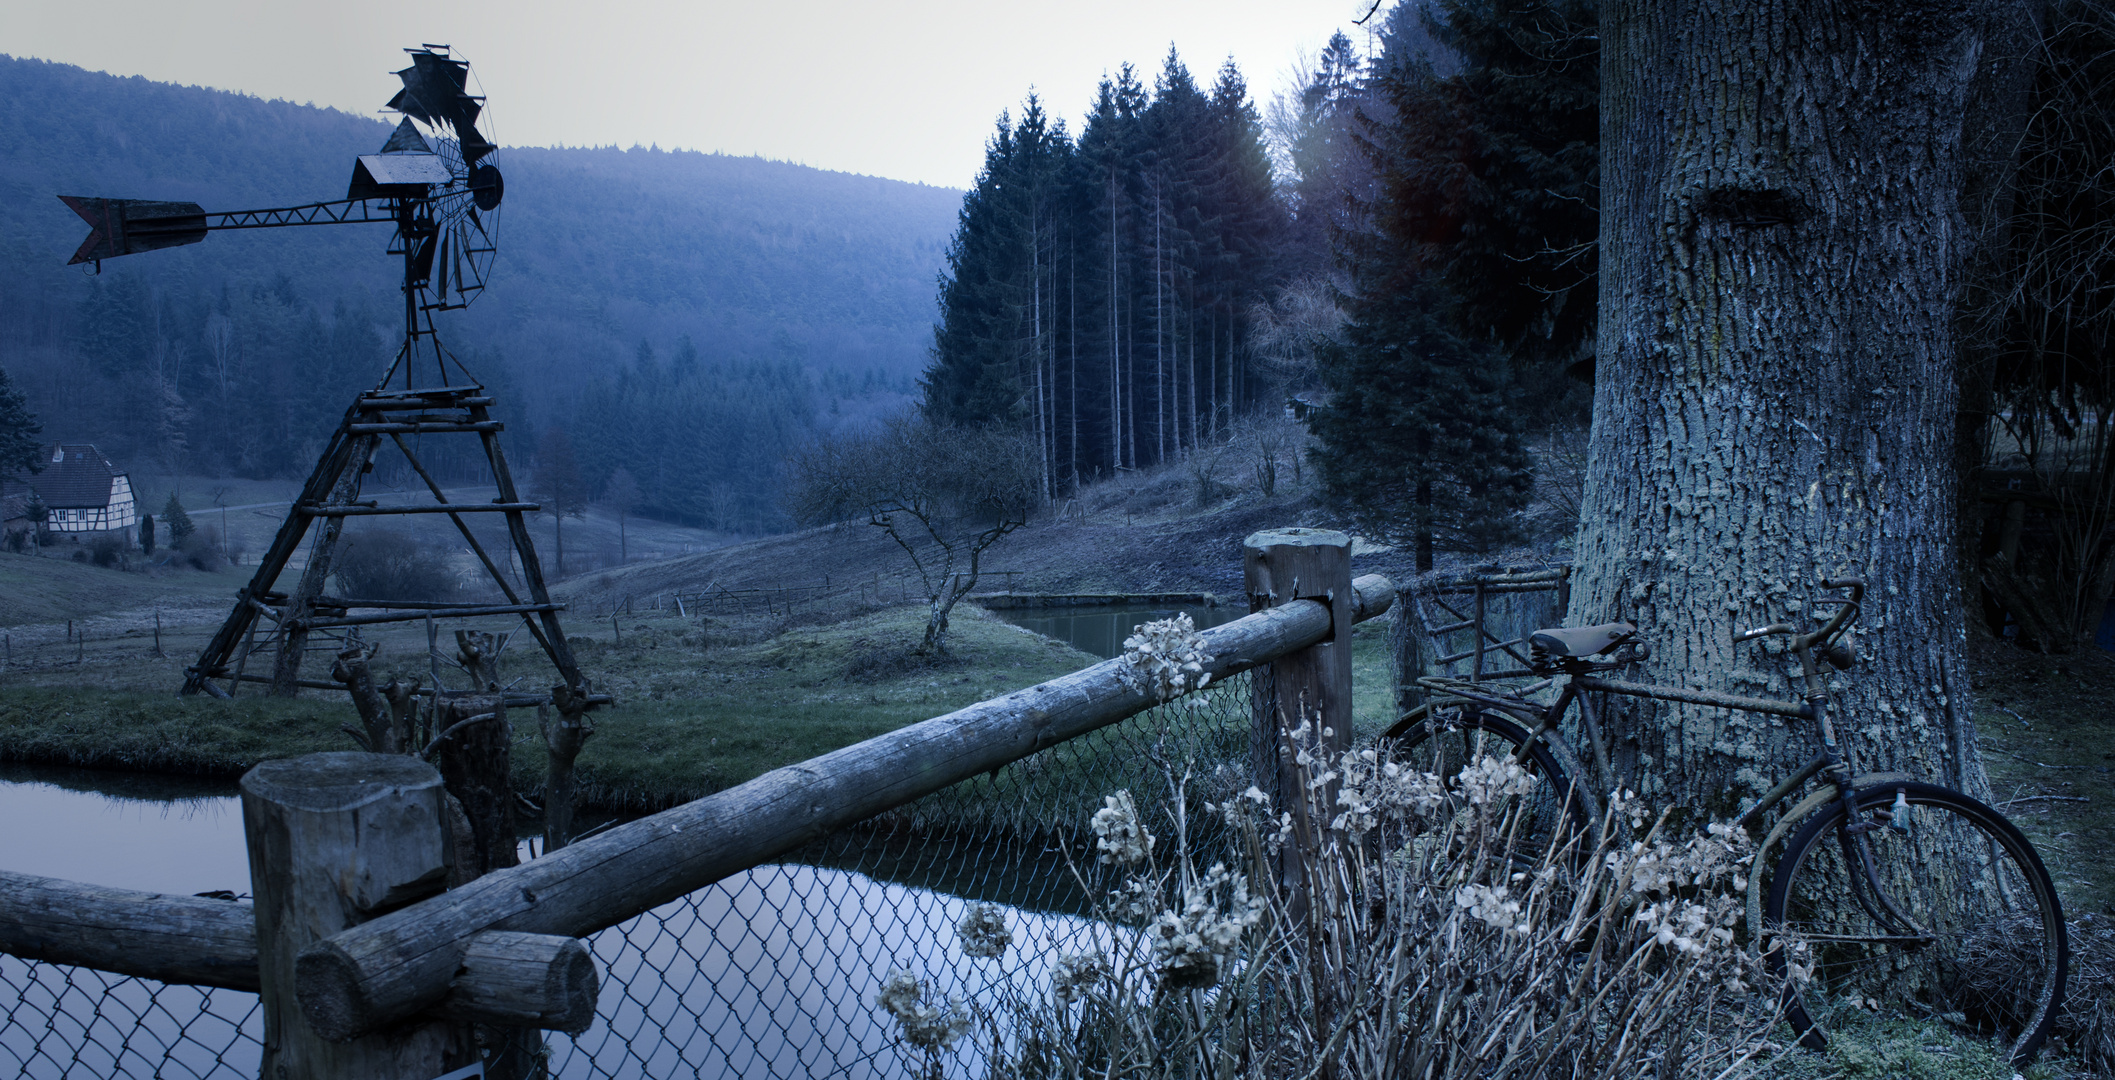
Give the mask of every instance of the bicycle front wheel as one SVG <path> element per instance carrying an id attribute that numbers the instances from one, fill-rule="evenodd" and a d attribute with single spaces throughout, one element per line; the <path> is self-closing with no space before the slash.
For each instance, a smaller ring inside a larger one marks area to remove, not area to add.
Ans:
<path id="1" fill-rule="evenodd" d="M 1538 856 L 1567 833 L 1583 835 L 1588 831 L 1591 815 L 1583 792 L 1574 790 L 1573 782 L 1544 743 L 1531 737 L 1526 729 L 1497 713 L 1451 710 L 1422 718 L 1405 727 L 1389 752 L 1393 759 L 1413 769 L 1438 775 L 1451 787 L 1462 769 L 1491 756 L 1517 761 L 1536 781 L 1529 794 L 1515 798 L 1504 813 L 1519 818 L 1524 849 Z"/>
<path id="2" fill-rule="evenodd" d="M 1899 782 L 1860 793 L 1864 829 L 1848 828 L 1841 802 L 1831 804 L 1808 820 L 1789 842 L 1770 882 L 1764 922 L 1788 947 L 1771 953 L 1775 970 L 1785 973 L 1788 948 L 1791 966 L 1811 973 L 1786 985 L 1787 1017 L 1808 1047 L 1824 1047 L 1829 1026 L 1847 1011 L 1890 1002 L 1968 1033 L 2002 1043 L 2020 1068 L 2033 1060 L 2060 1010 L 2069 961 L 2065 929 L 2054 885 L 2032 845 L 2003 814 L 1957 791 L 1921 782 Z M 1877 812 L 1894 807 L 1899 792 L 1910 811 L 1890 827 Z"/>

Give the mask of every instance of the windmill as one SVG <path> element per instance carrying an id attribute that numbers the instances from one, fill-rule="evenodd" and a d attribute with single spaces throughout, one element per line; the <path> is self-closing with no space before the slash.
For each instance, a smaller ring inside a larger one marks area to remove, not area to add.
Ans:
<path id="1" fill-rule="evenodd" d="M 609 699 L 588 694 L 550 598 L 524 517 L 540 507 L 520 499 L 498 437 L 504 425 L 491 418 L 492 397 L 435 334 L 433 313 L 466 306 L 483 291 L 492 265 L 504 188 L 495 147 L 477 128 L 485 98 L 470 92 L 470 67 L 442 44 L 408 49 L 411 65 L 396 73 L 403 87 L 386 105 L 402 118 L 378 153 L 356 157 L 345 198 L 282 208 L 207 213 L 196 203 L 60 196 L 92 229 L 68 265 L 101 260 L 202 241 L 212 231 L 373 222 L 395 227 L 387 252 L 402 258 L 405 338 L 392 363 L 372 389 L 357 397 L 334 432 L 249 584 L 238 591 L 232 612 L 185 677 L 183 693 L 229 697 L 245 682 L 269 683 L 274 693 L 291 696 L 299 686 L 338 689 L 338 684 L 299 678 L 311 636 L 339 637 L 379 623 L 426 621 L 431 642 L 435 620 L 502 615 L 519 617 L 573 693 L 598 704 Z M 505 598 L 505 604 L 334 597 L 325 592 L 342 532 L 351 517 L 445 514 Z M 490 502 L 451 502 L 413 443 L 430 435 L 474 436 L 480 441 L 498 496 Z M 361 496 L 361 485 L 385 442 L 399 449 L 434 501 L 385 505 Z M 503 514 L 522 582 L 519 592 L 467 522 L 466 514 Z M 308 560 L 292 590 L 277 589 L 278 578 L 313 532 Z M 252 654 L 261 649 L 274 653 L 270 675 L 249 670 Z M 508 704 L 526 704 L 542 695 L 509 695 Z"/>

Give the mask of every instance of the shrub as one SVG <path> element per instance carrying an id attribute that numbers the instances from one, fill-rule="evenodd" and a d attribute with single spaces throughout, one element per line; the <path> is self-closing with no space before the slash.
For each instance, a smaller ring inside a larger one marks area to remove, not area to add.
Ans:
<path id="1" fill-rule="evenodd" d="M 218 530 L 211 526 L 184 534 L 185 538 L 172 544 L 172 550 L 186 564 L 196 569 L 209 572 L 221 568 L 225 562 L 221 548 L 221 540 Z"/>
<path id="2" fill-rule="evenodd" d="M 125 560 L 126 548 L 124 541 L 117 536 L 108 534 L 95 536 L 88 544 L 89 559 L 97 566 L 107 568 L 117 567 Z"/>
<path id="3" fill-rule="evenodd" d="M 347 597 L 382 600 L 446 600 L 454 597 L 459 589 L 455 576 L 448 566 L 449 551 L 438 544 L 423 542 L 398 529 L 372 528 L 348 533 L 333 562 L 333 572 Z"/>

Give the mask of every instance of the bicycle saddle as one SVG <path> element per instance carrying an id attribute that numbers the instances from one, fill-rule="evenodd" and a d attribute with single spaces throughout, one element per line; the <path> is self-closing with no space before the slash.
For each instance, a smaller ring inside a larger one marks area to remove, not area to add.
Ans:
<path id="1" fill-rule="evenodd" d="M 1530 646 L 1538 661 L 1548 657 L 1583 657 L 1606 653 L 1630 640 L 1638 629 L 1628 622 L 1612 622 L 1589 627 L 1538 629 L 1530 635 Z"/>

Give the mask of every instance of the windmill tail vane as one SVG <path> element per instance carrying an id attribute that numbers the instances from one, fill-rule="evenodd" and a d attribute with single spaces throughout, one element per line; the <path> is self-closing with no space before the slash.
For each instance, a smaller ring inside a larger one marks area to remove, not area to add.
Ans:
<path id="1" fill-rule="evenodd" d="M 485 117 L 485 97 L 470 92 L 470 66 L 442 45 L 406 49 L 412 63 L 396 73 L 402 85 L 386 106 L 402 116 L 378 152 L 356 156 L 344 198 L 274 208 L 208 212 L 194 202 L 59 196 L 91 229 L 68 266 L 101 260 L 201 242 L 210 232 L 330 224 L 388 224 L 395 227 L 386 252 L 401 259 L 405 315 L 404 342 L 382 379 L 347 410 L 226 621 L 186 675 L 183 693 L 230 697 L 248 683 L 266 683 L 274 694 L 290 696 L 302 688 L 340 689 L 333 683 L 300 677 L 307 652 L 359 644 L 362 628 L 423 620 L 431 643 L 438 619 L 515 618 L 543 649 L 570 700 L 604 705 L 610 698 L 590 693 L 559 622 L 525 516 L 541 509 L 520 496 L 499 438 L 505 426 L 491 415 L 494 400 L 439 340 L 432 314 L 465 306 L 484 291 L 494 257 L 504 182 L 496 163 L 498 148 L 477 126 Z M 503 601 L 475 603 L 329 596 L 326 592 L 348 520 L 391 515 L 445 516 Z M 418 455 L 428 435 L 478 438 L 496 497 L 487 502 L 455 502 Z M 361 499 L 361 483 L 386 443 L 423 482 L 432 502 Z M 309 557 L 291 588 L 278 583 L 306 542 Z M 472 520 L 502 519 L 504 536 L 480 535 Z M 507 694 L 507 705 L 553 699 L 549 694 Z M 497 685 L 451 691 L 436 685 L 425 694 L 499 692 Z M 249 669 L 259 651 L 270 656 L 268 673 Z M 439 376 L 422 387 L 417 371 Z M 502 562 L 513 562 L 518 585 Z"/>

